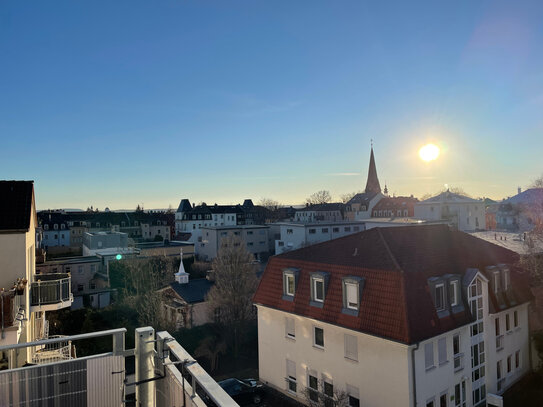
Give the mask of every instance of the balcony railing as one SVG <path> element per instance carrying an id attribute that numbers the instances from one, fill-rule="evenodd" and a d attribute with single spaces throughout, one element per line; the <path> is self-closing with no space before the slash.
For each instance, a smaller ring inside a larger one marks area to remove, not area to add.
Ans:
<path id="1" fill-rule="evenodd" d="M 71 301 L 72 296 L 71 293 L 71 278 L 69 274 L 61 273 L 54 274 L 41 274 L 36 276 L 36 281 L 31 284 L 31 306 L 37 306 L 61 303 L 59 302 Z"/>

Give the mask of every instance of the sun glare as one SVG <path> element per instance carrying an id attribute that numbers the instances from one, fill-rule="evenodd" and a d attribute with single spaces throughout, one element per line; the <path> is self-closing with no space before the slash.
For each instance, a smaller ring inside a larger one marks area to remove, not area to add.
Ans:
<path id="1" fill-rule="evenodd" d="M 419 155 L 422 160 L 426 162 L 429 162 L 437 159 L 439 155 L 440 151 L 439 147 L 434 144 L 429 144 L 422 146 L 419 151 Z"/>

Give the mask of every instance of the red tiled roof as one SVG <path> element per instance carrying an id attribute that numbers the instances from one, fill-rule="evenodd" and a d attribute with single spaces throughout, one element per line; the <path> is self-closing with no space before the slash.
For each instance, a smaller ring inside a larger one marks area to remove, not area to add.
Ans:
<path id="1" fill-rule="evenodd" d="M 450 230 L 445 224 L 413 227 L 377 228 L 272 257 L 264 273 L 254 298 L 255 303 L 352 329 L 406 343 L 411 343 L 431 337 L 468 323 L 471 317 L 468 312 L 462 312 L 438 319 L 427 282 L 428 278 L 448 274 L 464 274 L 467 268 L 478 268 L 484 274 L 484 267 L 503 263 L 512 265 L 517 263 L 518 257 L 515 253 L 464 233 Z M 351 275 L 366 278 L 361 299 L 359 317 L 343 314 L 342 277 Z M 314 271 L 330 272 L 329 286 L 322 309 L 310 305 L 310 274 Z M 300 272 L 294 301 L 282 300 L 282 270 L 290 267 L 299 268 Z M 511 267 L 511 280 L 520 303 L 531 299 L 514 267 Z"/>
<path id="2" fill-rule="evenodd" d="M 410 217 L 414 215 L 414 204 L 419 200 L 412 197 L 384 197 L 373 207 L 372 214 L 376 211 L 383 210 L 391 210 L 395 213 L 392 215 L 396 216 L 396 210 L 402 210 L 407 209 Z"/>

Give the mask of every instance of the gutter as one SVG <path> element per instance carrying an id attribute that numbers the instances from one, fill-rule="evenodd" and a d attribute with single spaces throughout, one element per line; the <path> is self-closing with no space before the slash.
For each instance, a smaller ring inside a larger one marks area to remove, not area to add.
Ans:
<path id="1" fill-rule="evenodd" d="M 415 353 L 419 348 L 419 344 L 420 342 L 415 343 L 415 347 L 411 348 L 412 367 L 413 387 L 413 407 L 417 407 L 417 402 L 416 383 L 416 379 L 415 358 Z"/>

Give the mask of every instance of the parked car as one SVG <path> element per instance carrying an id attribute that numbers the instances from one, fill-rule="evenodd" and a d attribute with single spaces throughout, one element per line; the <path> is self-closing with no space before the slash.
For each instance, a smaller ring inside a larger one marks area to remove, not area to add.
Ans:
<path id="1" fill-rule="evenodd" d="M 230 378 L 217 383 L 241 406 L 252 405 L 256 405 L 260 404 L 263 398 L 264 392 L 261 384 L 257 381 L 253 379 L 242 379 Z"/>

